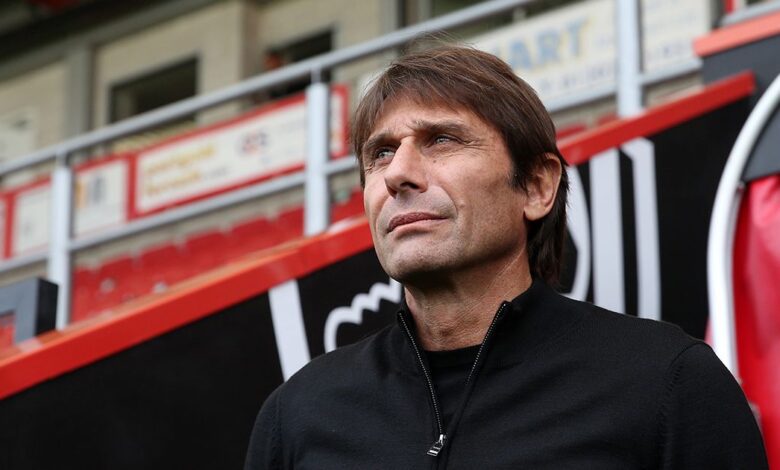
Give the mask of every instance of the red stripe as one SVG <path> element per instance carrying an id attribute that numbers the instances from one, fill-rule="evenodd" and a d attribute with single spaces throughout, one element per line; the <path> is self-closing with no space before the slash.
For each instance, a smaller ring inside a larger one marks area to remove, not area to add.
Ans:
<path id="1" fill-rule="evenodd" d="M 128 156 L 127 160 L 128 170 L 126 185 L 127 183 L 127 193 L 126 191 L 127 199 L 126 203 L 127 213 L 127 220 L 131 221 L 139 217 L 139 216 L 136 204 L 137 190 L 136 186 L 137 184 L 137 176 L 138 156 L 137 152 Z"/>
<path id="2" fill-rule="evenodd" d="M 763 39 L 780 34 L 780 12 L 776 12 L 739 23 L 727 26 L 714 31 L 708 35 L 695 40 L 693 45 L 695 53 L 700 57 L 704 57 L 737 47 Z"/>
<path id="3" fill-rule="evenodd" d="M 648 136 L 711 111 L 727 104 L 749 96 L 755 90 L 755 81 L 752 72 L 746 72 L 715 82 L 701 90 L 669 103 L 654 107 L 637 116 L 613 122 L 562 140 L 559 144 L 559 148 L 570 165 L 582 164 L 600 152 L 616 147 L 625 142 L 641 136 Z"/>

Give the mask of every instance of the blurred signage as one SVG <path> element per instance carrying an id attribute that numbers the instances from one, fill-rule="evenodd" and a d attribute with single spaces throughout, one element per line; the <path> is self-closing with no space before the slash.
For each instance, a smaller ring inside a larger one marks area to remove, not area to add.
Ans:
<path id="1" fill-rule="evenodd" d="M 74 232 L 78 236 L 98 231 L 125 223 L 128 217 L 127 205 L 128 191 L 128 162 L 124 159 L 116 159 L 111 161 L 85 167 L 77 171 L 74 189 L 74 205 L 75 211 Z"/>
<path id="2" fill-rule="evenodd" d="M 548 102 L 615 84 L 616 47 L 615 42 L 615 9 L 613 0 L 590 0 L 534 17 L 475 38 L 471 41 L 477 47 L 497 55 L 508 63 L 518 75 L 528 82 L 539 94 L 543 101 Z M 643 0 L 641 4 L 643 59 L 643 71 L 654 71 L 695 58 L 691 41 L 709 30 L 710 14 L 709 0 L 687 0 L 683 2 L 670 0 Z"/>
<path id="3" fill-rule="evenodd" d="M 173 206 L 204 198 L 301 168 L 305 160 L 306 117 L 305 96 L 300 94 L 264 106 L 248 114 L 183 136 L 179 136 L 140 152 L 105 158 L 76 168 L 74 186 L 74 234 L 78 237 L 124 224 L 129 220 Z M 10 223 L 10 240 L 4 252 L 11 256 L 27 254 L 45 249 L 49 242 L 51 193 L 50 182 L 46 179 L 19 187 L 0 195 L 0 243 L 7 232 L 1 228 Z M 331 153 L 335 158 L 348 155 L 347 88 L 338 84 L 331 89 Z"/>
<path id="4" fill-rule="evenodd" d="M 128 168 L 127 161 L 123 159 L 111 159 L 77 168 L 74 185 L 74 234 L 80 236 L 122 224 L 127 221 L 127 188 Z M 49 180 L 42 180 L 14 191 L 10 198 L 13 209 L 11 252 L 12 256 L 43 250 L 48 245 L 50 234 L 50 219 L 51 189 Z"/>
<path id="5" fill-rule="evenodd" d="M 135 185 L 135 210 L 140 215 L 192 200 L 300 168 L 305 162 L 306 126 L 306 108 L 304 96 L 299 95 L 228 122 L 141 152 L 136 156 L 137 174 Z M 346 89 L 337 86 L 331 95 L 331 153 L 337 157 L 348 154 L 347 144 Z"/>
<path id="6" fill-rule="evenodd" d="M 12 199 L 13 203 L 11 256 L 15 256 L 32 252 L 42 249 L 47 245 L 49 238 L 50 203 L 51 201 L 49 183 L 37 183 L 25 189 L 18 191 Z"/>

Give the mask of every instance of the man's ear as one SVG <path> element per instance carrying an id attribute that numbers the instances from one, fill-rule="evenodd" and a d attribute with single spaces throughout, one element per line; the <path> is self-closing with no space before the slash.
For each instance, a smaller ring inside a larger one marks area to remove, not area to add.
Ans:
<path id="1" fill-rule="evenodd" d="M 524 208 L 524 214 L 526 219 L 530 221 L 539 220 L 548 214 L 553 207 L 560 182 L 563 169 L 559 158 L 553 154 L 545 154 L 543 163 L 534 170 L 534 175 L 527 184 L 527 199 Z"/>

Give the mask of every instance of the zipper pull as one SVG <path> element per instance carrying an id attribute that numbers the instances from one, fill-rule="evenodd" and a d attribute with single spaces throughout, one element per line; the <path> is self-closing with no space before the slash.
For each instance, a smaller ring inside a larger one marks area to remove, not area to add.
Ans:
<path id="1" fill-rule="evenodd" d="M 440 434 L 437 441 L 432 444 L 431 448 L 427 451 L 427 455 L 435 457 L 438 455 L 444 446 L 446 441 L 446 437 L 444 434 Z"/>

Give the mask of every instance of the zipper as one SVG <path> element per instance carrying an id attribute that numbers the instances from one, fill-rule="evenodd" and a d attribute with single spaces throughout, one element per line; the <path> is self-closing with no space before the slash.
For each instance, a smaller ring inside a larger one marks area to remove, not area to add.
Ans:
<path id="1" fill-rule="evenodd" d="M 427 455 L 435 457 L 440 453 L 444 446 L 446 441 L 446 437 L 444 434 L 440 434 L 438 439 L 427 452 Z"/>
<path id="2" fill-rule="evenodd" d="M 426 454 L 434 457 L 438 457 L 447 442 L 447 436 L 444 431 L 438 401 L 430 374 L 423 359 L 416 341 L 404 317 L 402 312 L 399 312 L 399 318 L 410 341 L 421 368 L 427 384 L 433 407 L 438 431 L 438 438 L 431 446 Z M 472 382 L 480 364 L 480 360 L 498 322 L 503 315 L 503 313 L 509 303 L 504 301 L 495 314 L 478 350 L 466 381 L 466 387 L 459 411 L 453 421 L 451 431 L 453 431 L 467 402 L 473 388 Z"/>
<path id="3" fill-rule="evenodd" d="M 498 310 L 494 316 L 492 321 L 488 329 L 478 350 L 473 364 L 466 381 L 466 384 L 468 384 L 472 381 L 481 357 L 488 341 L 491 336 L 494 329 L 507 305 L 510 305 L 506 302 L 502 302 L 502 303 Z"/>
<path id="4" fill-rule="evenodd" d="M 503 302 L 498 309 L 488 329 L 478 350 L 466 381 L 460 404 L 451 421 L 448 425 L 449 436 L 450 440 L 454 436 L 475 387 L 476 378 L 480 371 L 484 361 L 485 354 L 490 345 L 496 326 L 503 317 L 505 311 L 511 304 L 507 302 Z M 440 457 L 440 465 L 446 466 L 448 458 L 448 453 L 446 452 Z"/>
<path id="5" fill-rule="evenodd" d="M 438 400 L 435 391 L 430 374 L 423 359 L 416 341 L 403 315 L 403 313 L 399 312 L 399 318 L 410 341 L 424 375 L 429 392 L 433 407 L 439 436 L 427 452 L 427 455 L 435 457 L 439 455 L 446 442 L 446 436 L 444 432 L 440 411 Z"/>

